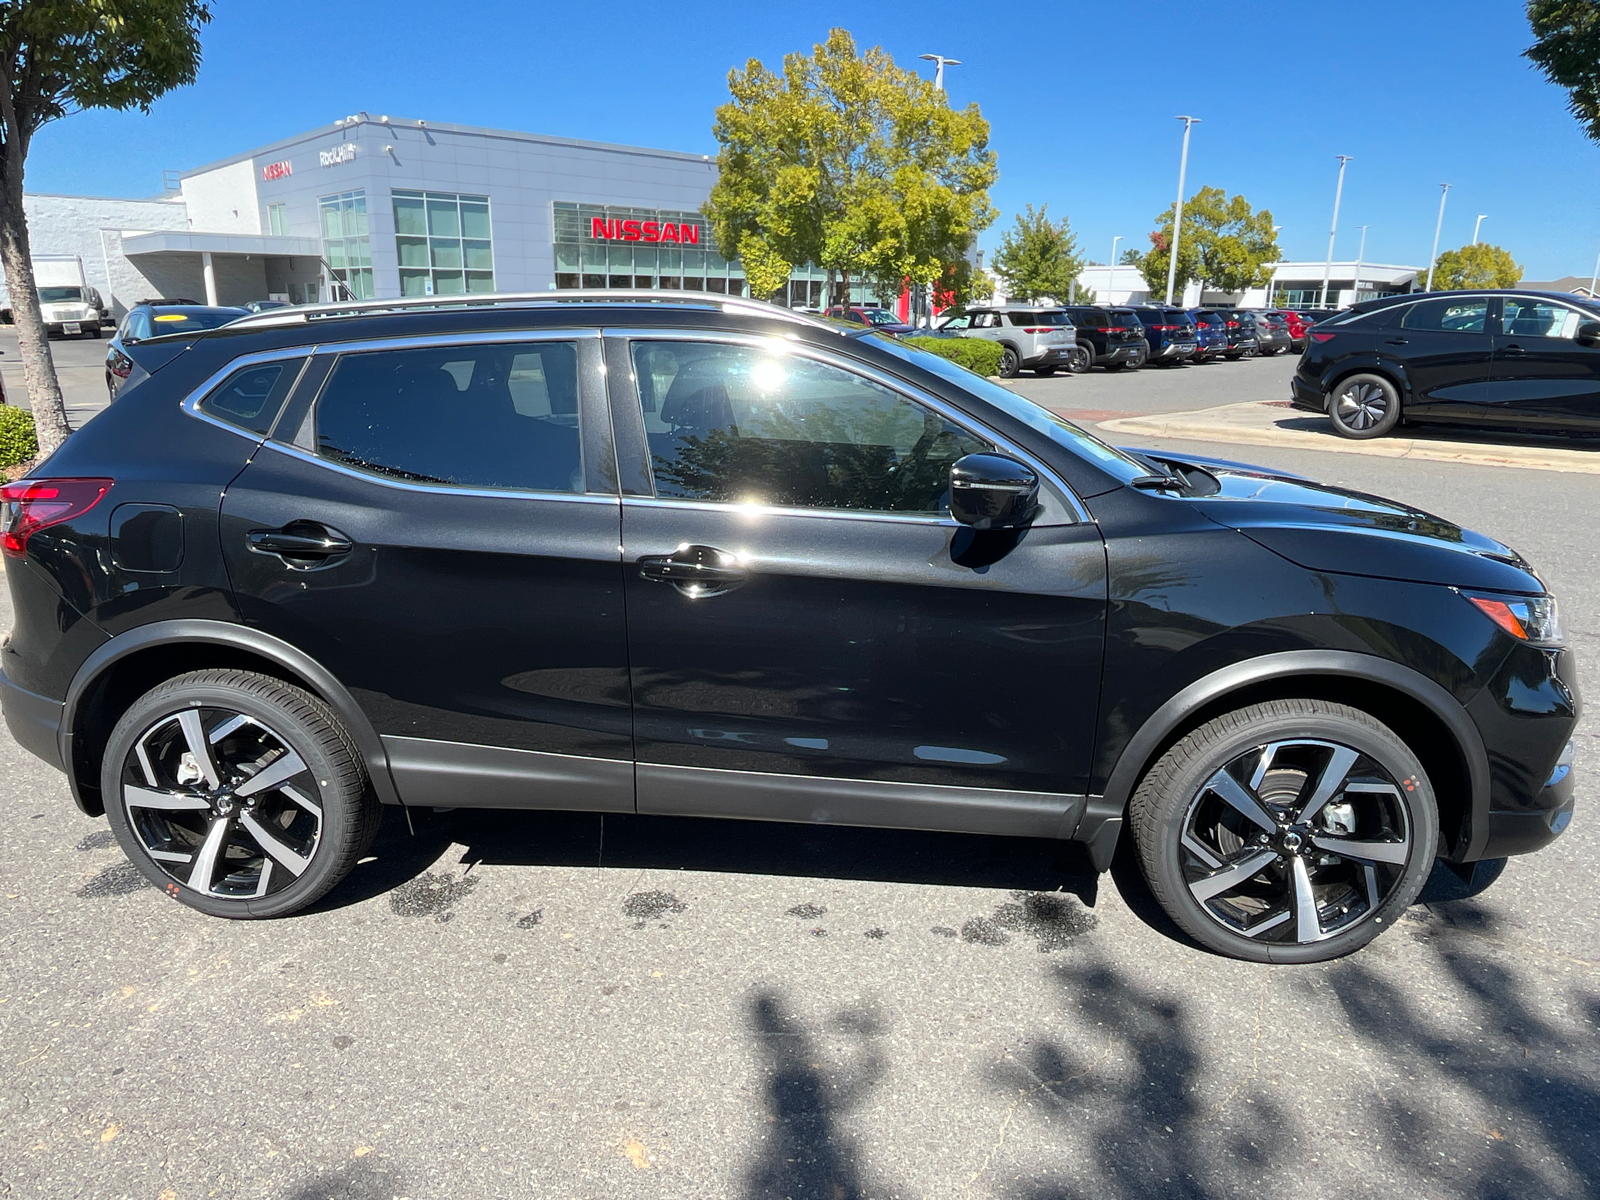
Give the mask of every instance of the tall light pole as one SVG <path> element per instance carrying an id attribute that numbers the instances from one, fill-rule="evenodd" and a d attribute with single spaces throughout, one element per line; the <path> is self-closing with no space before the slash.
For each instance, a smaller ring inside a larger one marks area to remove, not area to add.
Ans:
<path id="1" fill-rule="evenodd" d="M 1483 220 L 1486 219 L 1487 214 L 1479 214 L 1476 219 L 1472 244 L 1476 246 L 1479 242 L 1479 231 Z"/>
<path id="2" fill-rule="evenodd" d="M 1116 252 L 1118 243 L 1123 240 L 1120 235 L 1113 238 L 1113 244 L 1108 272 L 1108 281 L 1107 288 L 1108 294 L 1106 304 L 1114 304 L 1111 294 L 1114 290 L 1114 277 L 1116 266 Z"/>
<path id="3" fill-rule="evenodd" d="M 944 92 L 944 70 L 947 65 L 961 65 L 961 61 L 936 54 L 922 54 L 918 58 L 936 63 L 935 86 L 937 91 Z M 929 283 L 926 288 L 924 300 L 926 323 L 931 329 L 934 307 L 934 284 Z"/>
<path id="4" fill-rule="evenodd" d="M 1595 296 L 1597 284 L 1600 284 L 1600 256 L 1597 256 L 1595 271 L 1591 279 L 1591 283 L 1589 291 L 1591 299 Z"/>
<path id="5" fill-rule="evenodd" d="M 1180 163 L 1180 171 L 1175 212 L 1173 237 L 1170 248 L 1169 270 L 1166 292 L 1166 304 L 1172 304 L 1178 256 L 1184 198 L 1187 159 L 1192 125 L 1201 122 L 1199 118 L 1183 115 L 1175 118 L 1185 122 L 1185 126 Z"/>
<path id="6" fill-rule="evenodd" d="M 1364 260 L 1364 247 L 1367 230 L 1370 226 L 1364 225 L 1360 227 L 1361 232 L 1360 245 L 1355 271 L 1355 276 L 1353 288 L 1354 294 L 1354 302 L 1359 303 L 1361 299 L 1360 294 L 1360 273 Z"/>
<path id="7" fill-rule="evenodd" d="M 1266 295 L 1263 307 L 1268 310 L 1274 308 L 1273 297 L 1273 287 L 1278 269 L 1281 264 L 1282 256 L 1281 248 L 1278 248 L 1279 262 L 1273 263 L 1273 268 L 1266 285 Z M 1277 236 L 1283 226 L 1275 225 L 1271 227 L 1275 247 L 1277 242 Z"/>
<path id="8" fill-rule="evenodd" d="M 1342 188 L 1347 164 L 1351 157 L 1346 155 L 1337 155 L 1340 163 L 1333 216 L 1319 305 L 1322 309 L 1327 307 L 1327 296 L 1331 273 L 1331 267 L 1334 251 L 1338 218 L 1342 196 Z"/>
<path id="9" fill-rule="evenodd" d="M 1424 291 L 1431 291 L 1437 255 L 1437 251 L 1448 192 L 1452 185 L 1448 183 L 1441 183 L 1442 192 L 1432 249 Z"/>

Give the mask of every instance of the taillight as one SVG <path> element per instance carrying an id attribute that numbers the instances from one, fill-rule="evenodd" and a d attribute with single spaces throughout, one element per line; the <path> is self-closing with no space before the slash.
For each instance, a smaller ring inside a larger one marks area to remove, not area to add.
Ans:
<path id="1" fill-rule="evenodd" d="M 1230 329 L 1240 328 L 1240 322 L 1236 321 L 1226 321 L 1226 327 Z"/>
<path id="2" fill-rule="evenodd" d="M 1059 327 L 1052 326 L 1048 327 L 1024 327 L 1023 332 L 1030 334 L 1042 334 L 1054 332 L 1065 327 Z"/>
<path id="3" fill-rule="evenodd" d="M 1327 332 L 1318 333 L 1314 332 L 1310 334 L 1311 339 L 1319 343 L 1324 343 L 1333 339 L 1336 335 L 1335 333 Z"/>
<path id="4" fill-rule="evenodd" d="M 11 556 L 23 556 L 30 537 L 39 530 L 72 519 L 89 511 L 102 499 L 115 481 L 102 478 L 23 480 L 0 487 L 0 549 Z"/>
<path id="5" fill-rule="evenodd" d="M 121 379 L 127 379 L 131 373 L 134 360 L 119 352 L 114 352 L 114 356 L 108 367 L 111 373 Z"/>

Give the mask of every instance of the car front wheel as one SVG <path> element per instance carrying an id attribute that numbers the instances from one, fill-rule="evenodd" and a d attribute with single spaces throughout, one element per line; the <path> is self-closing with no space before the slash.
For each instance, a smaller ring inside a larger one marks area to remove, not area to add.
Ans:
<path id="1" fill-rule="evenodd" d="M 1398 390 L 1388 379 L 1376 374 L 1360 373 L 1345 378 L 1337 385 L 1329 406 L 1329 414 L 1336 433 L 1347 438 L 1362 440 L 1385 436 L 1398 424 L 1401 416 L 1401 405 Z"/>
<path id="2" fill-rule="evenodd" d="M 1394 732 L 1361 710 L 1321 700 L 1295 699 L 1259 703 L 1216 718 L 1182 738 L 1150 769 L 1129 805 L 1139 862 L 1155 896 L 1173 920 L 1200 943 L 1224 955 L 1260 962 L 1307 963 L 1337 958 L 1364 945 L 1397 920 L 1418 894 L 1432 868 L 1438 841 L 1438 814 L 1430 783 L 1412 751 Z"/>
<path id="3" fill-rule="evenodd" d="M 1021 367 L 1021 361 L 1018 352 L 1010 346 L 1005 346 L 1003 350 L 999 374 L 1003 378 L 1014 378 L 1019 374 Z"/>
<path id="4" fill-rule="evenodd" d="M 1081 374 L 1089 372 L 1093 364 L 1093 355 L 1091 349 L 1086 346 L 1076 346 L 1070 355 L 1067 366 L 1069 371 L 1074 374 Z"/>
<path id="5" fill-rule="evenodd" d="M 109 823 L 128 858 L 141 873 L 172 897 L 202 912 L 231 919 L 285 916 L 313 903 L 341 881 L 368 847 L 379 825 L 379 808 L 354 745 L 333 712 L 312 694 L 276 679 L 245 671 L 216 669 L 193 672 L 162 683 L 135 702 L 115 725 L 102 763 L 101 784 Z"/>

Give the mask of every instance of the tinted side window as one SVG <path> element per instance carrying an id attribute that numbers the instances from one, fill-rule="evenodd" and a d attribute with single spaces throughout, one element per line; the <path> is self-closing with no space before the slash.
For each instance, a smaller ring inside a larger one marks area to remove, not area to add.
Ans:
<path id="1" fill-rule="evenodd" d="M 1411 306 L 1401 318 L 1400 328 L 1419 331 L 1465 332 L 1481 333 L 1485 330 L 1488 307 L 1487 300 L 1478 298 L 1461 300 L 1445 299 L 1422 302 Z"/>
<path id="2" fill-rule="evenodd" d="M 305 360 L 297 358 L 248 367 L 233 373 L 199 403 L 200 410 L 211 416 L 262 436 L 267 434 L 301 371 Z"/>
<path id="3" fill-rule="evenodd" d="M 1503 299 L 1502 330 L 1507 335 L 1525 337 L 1564 338 L 1574 338 L 1581 319 L 1579 313 L 1563 305 L 1547 301 L 1512 297 Z"/>
<path id="4" fill-rule="evenodd" d="M 369 352 L 346 355 L 336 364 L 316 404 L 317 449 L 324 457 L 386 477 L 438 484 L 578 493 L 584 488 L 579 432 L 576 347 L 569 343 L 532 343 Z"/>
<path id="5" fill-rule="evenodd" d="M 635 342 L 632 347 L 658 496 L 697 500 L 825 509 L 935 514 L 947 511 L 948 470 L 953 461 L 993 446 L 893 391 L 852 373 L 800 357 L 744 347 L 684 342 Z"/>

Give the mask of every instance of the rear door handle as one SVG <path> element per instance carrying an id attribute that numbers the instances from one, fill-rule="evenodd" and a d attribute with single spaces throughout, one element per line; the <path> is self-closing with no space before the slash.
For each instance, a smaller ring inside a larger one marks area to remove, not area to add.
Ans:
<path id="1" fill-rule="evenodd" d="M 1409 339 L 1401 337 L 1399 338 L 1392 338 L 1387 340 L 1386 344 L 1393 345 L 1407 345 Z"/>
<path id="2" fill-rule="evenodd" d="M 679 546 L 671 555 L 641 556 L 638 561 L 640 576 L 646 580 L 672 584 L 682 594 L 690 598 L 700 598 L 719 595 L 740 586 L 748 580 L 749 572 L 732 553 L 713 547 L 698 545 Z"/>
<path id="3" fill-rule="evenodd" d="M 321 564 L 350 553 L 354 547 L 352 541 L 340 532 L 312 521 L 295 521 L 277 530 L 256 530 L 247 534 L 247 541 L 252 551 L 279 557 L 290 566 L 302 568 Z"/>
<path id="4" fill-rule="evenodd" d="M 1526 350 L 1518 344 L 1512 344 L 1500 348 L 1500 352 L 1503 356 L 1510 357 L 1521 357 L 1526 355 Z"/>

